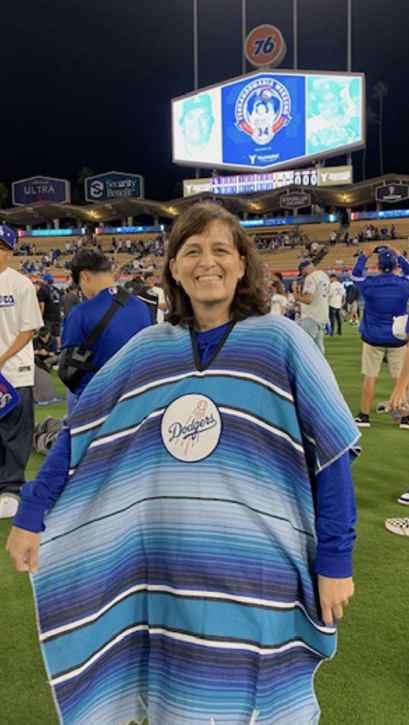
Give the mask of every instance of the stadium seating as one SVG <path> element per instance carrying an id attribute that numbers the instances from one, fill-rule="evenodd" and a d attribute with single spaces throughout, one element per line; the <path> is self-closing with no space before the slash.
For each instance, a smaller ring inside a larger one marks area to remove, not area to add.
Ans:
<path id="1" fill-rule="evenodd" d="M 360 245 L 346 246 L 345 244 L 339 243 L 329 248 L 328 252 L 319 265 L 320 268 L 328 270 L 333 269 L 338 269 L 345 266 L 349 268 L 355 265 L 356 259 L 355 255 L 360 251 L 367 252 L 373 249 L 379 242 L 372 241 L 359 244 Z M 402 252 L 405 250 L 409 251 L 409 246 L 407 240 L 394 240 L 388 243 L 392 246 Z M 375 257 L 372 263 L 375 267 Z"/>

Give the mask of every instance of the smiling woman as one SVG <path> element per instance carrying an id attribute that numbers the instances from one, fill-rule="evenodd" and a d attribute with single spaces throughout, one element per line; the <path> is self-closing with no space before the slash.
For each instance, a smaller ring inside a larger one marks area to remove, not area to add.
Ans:
<path id="1" fill-rule="evenodd" d="M 57 440 L 35 482 L 27 486 L 7 545 L 18 569 L 32 571 L 39 616 L 41 642 L 62 725 L 112 725 L 149 718 L 149 725 L 255 725 L 315 725 L 320 717 L 312 679 L 319 663 L 336 652 L 336 623 L 353 593 L 351 553 L 354 537 L 354 503 L 348 456 L 359 435 L 326 361 L 310 337 L 292 321 L 265 312 L 260 264 L 237 219 L 218 206 L 197 204 L 179 218 L 171 233 L 164 274 L 170 310 L 169 322 L 142 330 L 94 376 L 83 392 L 69 422 L 65 471 Z M 38 533 L 45 523 L 37 569 L 40 534 L 24 530 L 24 514 L 35 507 Z"/>
<path id="2" fill-rule="evenodd" d="M 230 319 L 236 321 L 242 320 L 251 315 L 265 315 L 270 309 L 265 295 L 262 264 L 253 244 L 240 225 L 239 220 L 222 207 L 215 204 L 208 203 L 194 205 L 174 223 L 169 239 L 164 267 L 163 284 L 168 304 L 168 321 L 174 324 L 195 322 L 199 329 L 208 329 L 222 324 Z"/>

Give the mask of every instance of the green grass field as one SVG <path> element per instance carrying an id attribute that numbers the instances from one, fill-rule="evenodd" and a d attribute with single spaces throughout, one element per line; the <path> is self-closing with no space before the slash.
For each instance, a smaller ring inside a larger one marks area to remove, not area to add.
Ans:
<path id="1" fill-rule="evenodd" d="M 363 432 L 363 454 L 354 467 L 359 517 L 358 536 L 355 558 L 355 574 L 356 594 L 340 630 L 338 655 L 333 662 L 323 664 L 316 678 L 316 688 L 322 711 L 322 725 L 406 725 L 409 721 L 407 696 L 408 686 L 408 660 L 406 631 L 403 626 L 408 609 L 409 595 L 409 540 L 388 533 L 384 528 L 384 517 L 405 515 L 405 509 L 396 503 L 397 495 L 409 487 L 407 459 L 409 432 L 399 430 L 389 417 L 372 415 L 374 423 L 371 429 Z M 4 552 L 4 546 L 10 523 L 3 521 L 0 526 L 0 725 L 56 725 L 57 721 L 37 641 L 30 584 L 26 575 L 14 572 Z M 328 358 L 352 411 L 356 413 L 359 407 L 360 371 L 360 341 L 356 329 L 344 324 L 344 337 L 326 340 Z M 385 371 L 379 381 L 376 400 L 387 398 L 392 385 Z M 62 415 L 64 411 L 61 405 L 37 409 L 38 420 L 49 415 Z M 33 476 L 42 458 L 34 455 L 30 461 L 28 477 Z"/>

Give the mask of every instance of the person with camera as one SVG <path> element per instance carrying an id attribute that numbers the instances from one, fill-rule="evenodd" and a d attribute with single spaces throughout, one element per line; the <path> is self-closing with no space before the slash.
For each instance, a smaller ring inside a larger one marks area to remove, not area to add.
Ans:
<path id="1" fill-rule="evenodd" d="M 72 309 L 64 324 L 59 372 L 60 377 L 69 389 L 68 401 L 69 415 L 86 386 L 98 370 L 139 331 L 152 324 L 150 312 L 144 303 L 116 286 L 110 260 L 100 252 L 89 249 L 84 249 L 77 253 L 72 260 L 71 273 L 74 284 L 80 288 L 86 300 Z"/>
<path id="2" fill-rule="evenodd" d="M 365 303 L 363 318 L 359 328 L 363 342 L 362 355 L 362 369 L 363 379 L 361 395 L 361 407 L 355 421 L 360 428 L 367 428 L 371 427 L 370 416 L 371 405 L 374 397 L 376 384 L 384 359 L 386 359 L 391 377 L 395 380 L 399 377 L 404 360 L 407 342 L 396 338 L 392 331 L 394 318 L 405 314 L 409 297 L 409 262 L 396 251 L 386 246 L 377 246 L 367 254 L 361 253 L 352 271 L 352 279 L 360 291 Z M 374 254 L 378 254 L 378 273 L 373 276 L 366 276 L 364 272 L 368 259 Z M 400 428 L 409 430 L 409 416 L 401 416 Z"/>

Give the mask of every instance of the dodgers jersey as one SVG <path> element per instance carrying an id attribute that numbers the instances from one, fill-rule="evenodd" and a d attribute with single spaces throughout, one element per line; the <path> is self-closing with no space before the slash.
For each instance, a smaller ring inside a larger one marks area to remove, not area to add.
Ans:
<path id="1" fill-rule="evenodd" d="M 0 355 L 6 352 L 14 342 L 19 333 L 31 330 L 35 331 L 43 325 L 43 321 L 40 310 L 35 289 L 30 279 L 11 268 L 6 268 L 0 275 Z M 1 371 L 9 382 L 16 388 L 34 385 L 34 356 L 33 345 L 30 340 L 22 349 L 6 362 Z"/>

